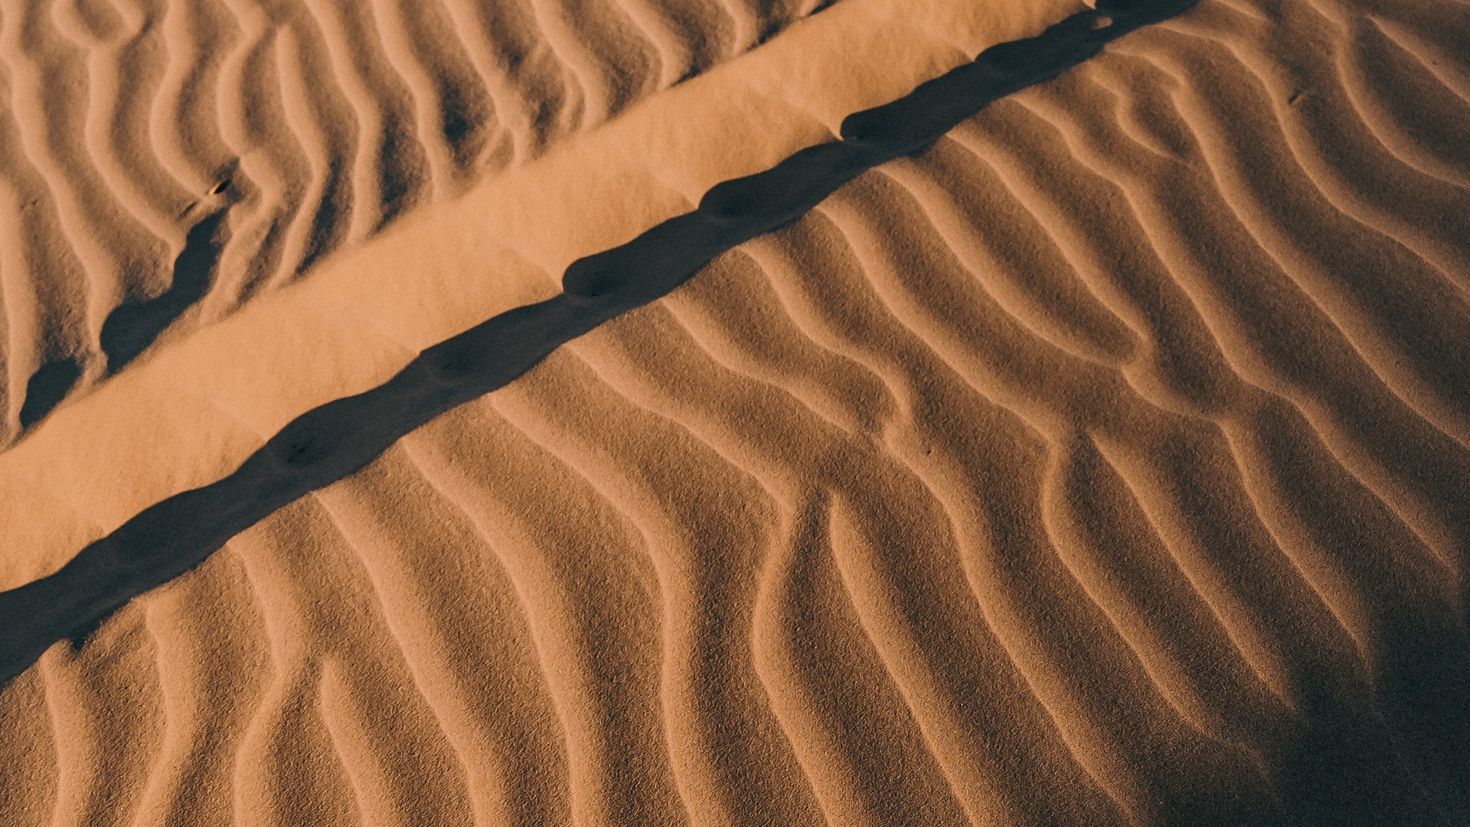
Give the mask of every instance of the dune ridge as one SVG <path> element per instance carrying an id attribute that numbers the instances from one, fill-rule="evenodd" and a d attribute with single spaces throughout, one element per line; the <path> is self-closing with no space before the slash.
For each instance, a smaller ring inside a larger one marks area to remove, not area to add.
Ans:
<path id="1" fill-rule="evenodd" d="M 0 594 L 0 619 L 17 631 L 0 648 L 0 681 L 15 676 L 51 644 L 68 636 L 77 642 L 123 602 L 192 568 L 236 533 L 298 497 L 336 481 L 367 464 L 400 437 L 447 410 L 509 384 L 559 346 L 606 321 L 669 293 L 726 250 L 795 220 L 863 171 L 931 144 L 963 118 L 1008 93 L 1047 78 L 1097 53 L 1107 42 L 1187 8 L 1191 0 L 1163 0 L 1110 11 L 1077 13 L 1034 37 L 989 48 L 973 61 L 922 85 L 903 98 L 851 116 L 841 126 L 843 140 L 807 147 L 766 171 L 715 185 L 693 211 L 665 221 L 619 247 L 573 262 L 562 278 L 565 292 L 542 302 L 517 307 L 423 351 L 381 386 L 318 407 L 293 420 L 223 479 L 152 505 L 112 533 L 85 548 L 56 573 Z"/>
<path id="2" fill-rule="evenodd" d="M 489 171 L 523 164 L 568 135 L 594 128 L 636 101 L 724 61 L 826 5 L 820 0 L 563 3 L 558 0 L 313 2 L 239 0 L 202 4 L 153 1 L 101 4 L 53 1 L 10 3 L 0 16 L 0 221 L 12 234 L 0 263 L 5 332 L 0 348 L 0 444 L 9 443 L 70 393 L 80 393 L 125 365 L 166 330 L 180 336 L 229 314 L 253 297 L 291 282 L 335 249 L 370 237 L 413 206 L 449 198 Z M 210 242 L 182 274 L 177 265 L 201 227 Z M 179 280 L 200 282 L 184 302 L 157 303 Z M 144 321 L 129 312 L 150 301 L 155 312 Z M 126 347 L 108 346 L 125 326 Z"/>
<path id="3" fill-rule="evenodd" d="M 887 0 L 847 0 L 816 17 L 792 26 L 762 46 L 641 103 L 596 130 L 569 137 L 535 160 L 482 180 L 466 196 L 416 211 L 370 241 L 339 252 L 316 268 L 310 277 L 261 296 L 229 317 L 168 342 L 108 381 L 58 409 L 0 457 L 0 586 L 10 589 L 56 571 L 82 547 L 114 530 L 152 504 L 225 477 L 296 417 L 313 408 L 384 384 L 423 350 L 510 308 L 555 296 L 559 277 L 573 261 L 623 243 L 662 221 L 690 211 L 717 182 L 757 172 L 808 146 L 832 139 L 852 112 L 889 102 L 1001 41 L 1025 37 L 1083 7 L 1074 0 L 1032 0 L 982 5 L 946 0 L 896 10 Z"/>
<path id="4" fill-rule="evenodd" d="M 418 428 L 364 470 L 284 508 L 232 540 L 205 565 L 123 608 L 79 653 L 58 645 L 0 695 L 5 777 L 0 814 L 18 823 L 205 821 L 411 823 L 418 799 L 443 823 L 575 823 L 1456 824 L 1470 816 L 1465 566 L 1470 532 L 1464 354 L 1468 315 L 1457 206 L 1467 203 L 1463 43 L 1470 23 L 1462 5 L 1364 0 L 1213 0 L 1126 39 L 1066 75 L 993 104 L 921 154 L 865 172 L 796 224 L 723 255 L 678 291 L 569 342 L 519 381 Z M 205 696 L 225 711 L 199 717 Z"/>

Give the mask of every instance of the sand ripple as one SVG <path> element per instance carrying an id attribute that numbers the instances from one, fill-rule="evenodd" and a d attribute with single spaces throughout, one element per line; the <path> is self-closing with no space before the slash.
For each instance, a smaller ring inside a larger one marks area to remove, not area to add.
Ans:
<path id="1" fill-rule="evenodd" d="M 1132 36 L 1063 78 L 999 102 L 920 155 L 868 172 L 788 230 L 740 246 L 674 294 L 568 344 L 521 381 L 416 430 L 366 470 L 274 514 L 192 573 L 130 604 L 79 653 L 60 646 L 4 691 L 0 823 L 412 823 L 1067 824 L 1456 823 L 1470 817 L 1465 567 L 1470 561 L 1470 226 L 1469 18 L 1463 5 L 1353 0 L 1208 0 L 1185 16 Z"/>
<path id="2" fill-rule="evenodd" d="M 747 49 L 780 28 L 826 4 L 819 0 L 600 0 L 590 3 L 557 0 L 312 2 L 130 0 L 118 3 L 52 1 L 6 3 L 0 12 L 0 255 L 0 446 L 40 419 L 64 397 L 93 384 L 143 352 L 165 329 L 182 333 L 229 313 L 251 297 L 292 280 L 333 249 L 369 237 L 414 205 L 450 197 L 485 172 L 534 158 L 558 138 L 599 124 L 637 100 Z"/>

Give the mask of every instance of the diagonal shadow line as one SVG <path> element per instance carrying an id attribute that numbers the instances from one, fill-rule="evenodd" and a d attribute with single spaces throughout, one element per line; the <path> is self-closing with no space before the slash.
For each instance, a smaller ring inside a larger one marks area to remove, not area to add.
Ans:
<path id="1" fill-rule="evenodd" d="M 529 370 L 558 346 L 629 310 L 660 298 L 693 276 L 713 258 L 739 244 L 793 222 L 849 180 L 876 165 L 922 149 L 991 102 L 1056 75 L 1094 55 L 1113 38 L 1187 10 L 1198 0 L 1101 0 L 1097 10 L 1078 13 L 1033 37 L 993 46 L 971 62 L 923 84 L 897 101 L 849 116 L 841 126 L 841 140 L 803 149 L 767 171 L 715 185 L 694 211 L 663 222 L 621 246 L 574 262 L 563 276 L 564 292 L 550 300 L 510 310 L 424 351 L 382 386 L 317 407 L 292 421 L 230 475 L 210 485 L 174 495 L 140 512 L 111 534 L 85 547 L 58 572 L 0 595 L 0 688 L 29 667 L 54 643 L 70 638 L 78 644 L 114 611 L 133 598 L 197 566 L 234 536 L 274 511 L 367 465 L 403 436 L 445 411 L 503 386 Z"/>

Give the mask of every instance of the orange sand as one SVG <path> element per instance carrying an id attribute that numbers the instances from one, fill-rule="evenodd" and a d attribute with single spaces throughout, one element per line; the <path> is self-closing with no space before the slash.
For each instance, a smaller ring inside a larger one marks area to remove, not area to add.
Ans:
<path id="1" fill-rule="evenodd" d="M 0 284 L 5 295 L 4 335 L 0 337 L 0 445 L 13 440 L 30 377 L 45 364 L 68 359 L 85 370 L 73 396 L 97 384 L 106 368 L 97 340 L 105 319 L 122 304 L 163 294 L 189 227 L 214 212 L 227 211 L 227 236 L 209 292 L 168 333 L 182 336 L 299 277 L 323 256 L 372 236 L 412 207 L 452 197 L 489 172 L 519 166 L 569 136 L 593 129 L 632 103 L 747 50 L 759 40 L 820 7 L 822 0 L 667 0 L 585 4 L 561 0 L 292 2 L 257 0 L 92 2 L 7 0 L 0 17 Z"/>
<path id="2" fill-rule="evenodd" d="M 941 0 L 897 13 L 888 0 L 846 0 L 756 51 L 656 97 L 599 131 L 566 141 L 540 160 L 486 179 L 458 200 L 423 210 L 373 241 L 327 259 L 300 282 L 255 300 L 241 312 L 162 347 L 83 397 L 61 407 L 9 451 L 0 453 L 0 548 L 16 550 L 0 558 L 0 588 L 12 588 L 55 570 L 80 548 L 156 501 L 221 478 L 292 418 L 318 405 L 380 384 L 421 350 L 507 308 L 555 293 L 561 273 L 571 261 L 625 241 L 659 221 L 687 210 L 716 182 L 765 169 L 795 150 L 830 138 L 845 115 L 896 98 L 920 82 L 964 62 L 989 45 L 1033 33 L 1080 7 L 1074 0 L 1036 0 L 991 6 Z"/>
<path id="3" fill-rule="evenodd" d="M 60 644 L 0 695 L 0 824 L 1083 824 L 1275 824 L 1292 814 L 1322 823 L 1453 824 L 1470 820 L 1465 567 L 1470 561 L 1470 223 L 1470 20 L 1463 5 L 1381 0 L 1207 0 L 1181 18 L 1135 34 L 1065 76 L 997 103 L 918 156 L 866 173 L 797 224 L 725 254 L 684 288 L 570 343 L 524 378 L 413 433 L 365 470 L 270 516 L 189 574 L 132 602 L 78 652 Z M 406 220 L 218 322 L 178 333 L 137 364 L 65 405 L 0 458 L 0 587 L 39 577 L 149 503 L 222 475 L 295 413 L 381 381 L 418 350 L 502 308 L 550 293 L 564 264 L 687 208 L 707 186 L 825 138 L 843 114 L 892 97 L 978 51 L 1067 15 L 1073 3 L 842 2 L 761 46 Z M 385 71 L 398 33 L 358 59 L 365 73 Z M 596 37 L 559 32 L 554 43 L 622 44 L 610 19 Z M 365 4 L 411 33 L 409 5 Z M 83 234 L 36 243 L 84 258 Z M 34 321 L 9 328 L 12 354 L 39 329 Z M 626 3 L 626 20 L 650 22 L 656 3 Z M 323 145 L 362 176 L 374 161 Z M 639 94 L 679 79 L 659 70 Z"/>

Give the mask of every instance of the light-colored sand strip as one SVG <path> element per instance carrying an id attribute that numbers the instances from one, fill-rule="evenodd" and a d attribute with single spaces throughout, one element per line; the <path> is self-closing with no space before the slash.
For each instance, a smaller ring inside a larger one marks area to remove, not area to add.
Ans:
<path id="1" fill-rule="evenodd" d="M 332 251 L 365 240 L 414 207 L 461 194 L 485 174 L 525 163 L 567 137 L 596 127 L 631 104 L 748 50 L 766 37 L 830 4 L 825 0 L 444 0 L 174 2 L 170 0 L 88 3 L 0 0 L 0 225 L 7 233 L 0 283 L 0 449 L 62 398 L 82 396 L 126 359 L 104 325 L 120 308 L 162 294 L 180 281 L 171 271 L 188 231 L 208 214 L 228 210 L 232 232 L 220 240 L 212 279 L 199 296 L 161 317 L 166 337 L 185 335 L 286 284 Z M 57 384 L 57 369 L 76 381 Z"/>
<path id="2" fill-rule="evenodd" d="M 1470 411 L 1467 347 L 1466 231 L 1469 171 L 1469 18 L 1463 5 L 1399 0 L 1207 0 L 1184 15 L 1130 36 L 1061 77 L 991 105 L 924 152 L 865 172 L 791 227 L 738 246 L 677 291 L 568 343 L 522 378 L 411 433 L 364 469 L 269 515 L 194 570 L 129 602 L 78 651 L 60 642 L 0 696 L 0 824 L 450 824 L 944 825 L 1461 824 L 1470 822 L 1464 575 L 1470 560 L 1470 449 L 1453 413 Z"/>
<path id="3" fill-rule="evenodd" d="M 14 587 L 58 568 L 74 551 L 165 496 L 219 479 L 289 420 L 318 404 L 374 387 L 425 347 L 505 309 L 555 293 L 560 274 L 571 261 L 625 241 L 655 223 L 689 209 L 712 184 L 768 167 L 802 146 L 829 139 L 845 115 L 893 99 L 991 45 L 1024 36 L 1081 8 L 1074 0 L 979 4 L 942 0 L 898 8 L 879 0 L 852 0 L 794 26 L 762 48 L 641 104 L 601 130 L 570 141 L 541 160 L 485 182 L 460 201 L 427 209 L 381 237 L 327 260 L 305 281 L 254 302 L 239 313 L 165 348 L 76 403 L 60 409 L 0 460 L 0 588 Z"/>

